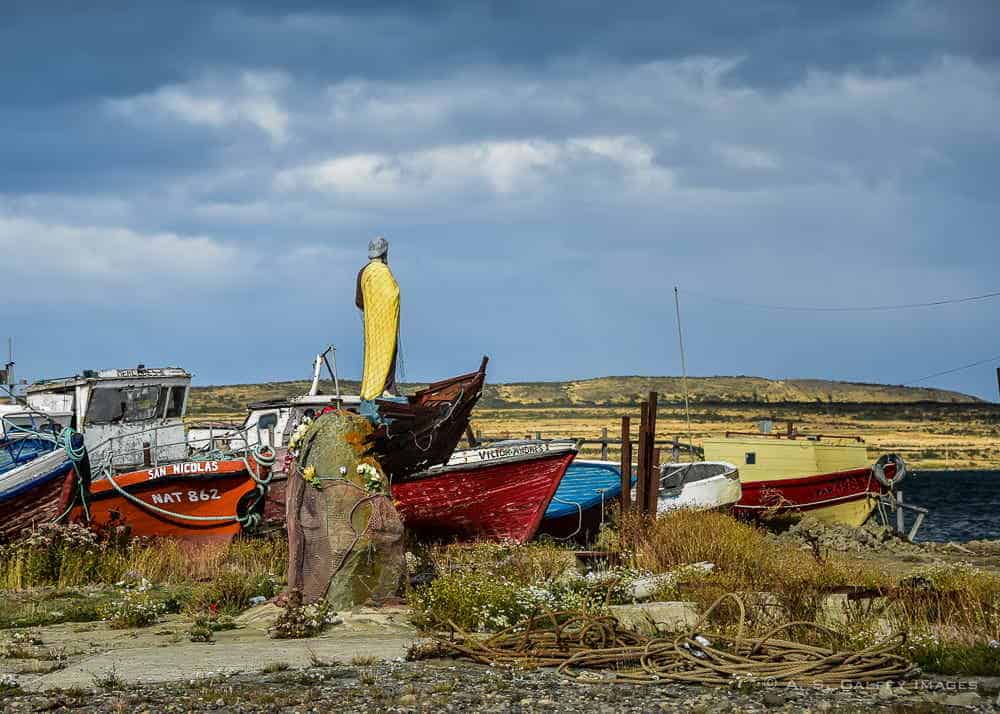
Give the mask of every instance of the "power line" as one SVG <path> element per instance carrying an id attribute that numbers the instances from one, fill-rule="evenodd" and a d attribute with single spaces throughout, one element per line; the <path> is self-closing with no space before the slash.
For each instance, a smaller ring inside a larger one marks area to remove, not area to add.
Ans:
<path id="1" fill-rule="evenodd" d="M 799 306 L 766 304 L 749 302 L 728 298 L 723 298 L 685 289 L 686 293 L 720 303 L 740 305 L 740 306 L 775 310 L 813 312 L 853 312 L 886 311 L 932 307 L 985 300 L 1000 297 L 1000 291 L 979 295 L 959 298 L 943 299 L 919 303 L 899 304 L 893 305 L 820 307 L 814 306 Z"/>
<path id="2" fill-rule="evenodd" d="M 991 362 L 1000 360 L 1000 355 L 999 355 L 982 360 L 960 367 L 935 373 L 907 383 L 907 384 L 912 385 L 937 377 L 950 374 Z"/>

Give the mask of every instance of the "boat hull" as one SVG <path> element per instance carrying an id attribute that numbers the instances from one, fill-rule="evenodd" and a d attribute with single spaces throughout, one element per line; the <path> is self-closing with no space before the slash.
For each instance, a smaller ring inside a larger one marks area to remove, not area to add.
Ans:
<path id="1" fill-rule="evenodd" d="M 35 526 L 55 521 L 66 512 L 76 495 L 77 473 L 73 462 L 67 459 L 62 449 L 57 449 L 5 474 L 0 482 L 0 541 L 10 540 Z"/>
<path id="2" fill-rule="evenodd" d="M 123 495 L 107 477 L 92 482 L 89 506 L 91 526 L 99 530 L 126 528 L 133 536 L 187 538 L 228 539 L 239 533 L 242 527 L 237 515 L 242 501 L 253 493 L 257 485 L 244 459 L 188 462 L 155 467 L 112 476 L 113 481 L 140 504 Z M 83 520 L 84 512 L 78 506 L 73 513 L 74 518 Z"/>
<path id="3" fill-rule="evenodd" d="M 540 455 L 536 458 L 444 468 L 423 473 L 392 485 L 393 500 L 407 527 L 428 537 L 468 539 L 494 539 L 525 542 L 535 535 L 546 509 L 575 454 L 575 450 Z"/>
<path id="4" fill-rule="evenodd" d="M 678 510 L 724 510 L 732 507 L 741 500 L 742 492 L 741 486 L 738 476 L 734 478 L 722 475 L 683 484 L 680 495 L 670 496 L 661 493 L 658 500 L 657 512 L 661 513 Z"/>
<path id="5" fill-rule="evenodd" d="M 743 494 L 734 512 L 743 517 L 799 517 L 807 514 L 827 522 L 841 523 L 856 527 L 862 525 L 871 514 L 884 490 L 872 474 L 871 467 L 816 475 L 745 482 L 741 485 Z M 887 476 L 892 477 L 893 473 L 887 468 Z"/>

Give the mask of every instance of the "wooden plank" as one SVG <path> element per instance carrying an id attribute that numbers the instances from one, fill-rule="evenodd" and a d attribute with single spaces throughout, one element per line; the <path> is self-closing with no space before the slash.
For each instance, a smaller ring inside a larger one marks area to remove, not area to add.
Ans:
<path id="1" fill-rule="evenodd" d="M 621 419 L 621 449 L 620 462 L 621 484 L 621 503 L 622 513 L 631 509 L 631 473 L 632 451 L 630 437 L 630 417 L 624 415 Z"/>

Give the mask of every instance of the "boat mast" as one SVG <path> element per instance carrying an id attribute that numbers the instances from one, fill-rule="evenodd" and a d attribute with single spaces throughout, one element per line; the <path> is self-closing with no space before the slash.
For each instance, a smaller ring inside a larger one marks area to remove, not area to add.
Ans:
<path id="1" fill-rule="evenodd" d="M 682 384 L 684 396 L 686 420 L 688 429 L 688 450 L 691 461 L 694 461 L 693 440 L 689 403 L 689 396 L 687 384 L 686 364 L 682 333 L 678 288 L 675 285 L 674 289 L 675 305 L 680 353 L 682 370 Z"/>

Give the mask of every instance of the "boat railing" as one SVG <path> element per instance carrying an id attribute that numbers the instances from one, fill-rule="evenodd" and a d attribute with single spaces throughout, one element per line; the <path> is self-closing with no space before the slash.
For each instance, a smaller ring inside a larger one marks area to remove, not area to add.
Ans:
<path id="1" fill-rule="evenodd" d="M 852 435 L 818 434 L 807 434 L 794 432 L 790 434 L 776 432 L 772 433 L 733 431 L 725 431 L 725 437 L 730 438 L 734 436 L 741 436 L 761 438 L 813 441 L 818 441 L 836 439 L 853 441 L 859 443 L 864 443 L 862 436 Z"/>
<path id="2" fill-rule="evenodd" d="M 176 439 L 173 435 L 163 438 L 163 432 L 169 429 L 176 435 L 176 425 L 162 425 L 131 434 L 111 436 L 88 450 L 93 472 L 99 473 L 105 470 L 118 471 L 140 468 L 154 468 L 163 463 L 170 463 L 178 461 L 177 453 L 185 454 L 182 458 L 190 460 L 219 460 L 244 457 L 249 454 L 250 446 L 245 427 L 220 430 L 220 434 L 211 434 L 203 438 L 190 437 L 186 434 L 183 440 Z"/>

